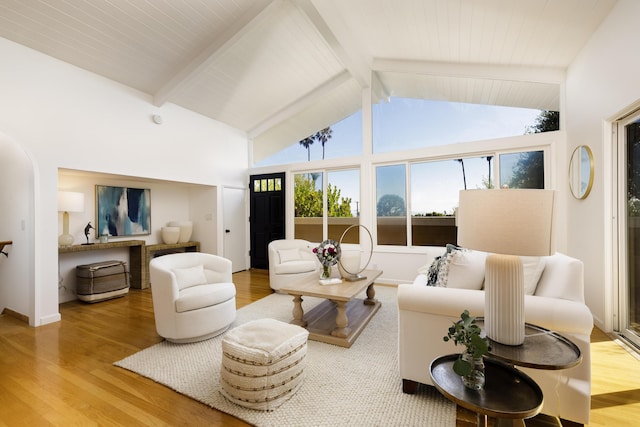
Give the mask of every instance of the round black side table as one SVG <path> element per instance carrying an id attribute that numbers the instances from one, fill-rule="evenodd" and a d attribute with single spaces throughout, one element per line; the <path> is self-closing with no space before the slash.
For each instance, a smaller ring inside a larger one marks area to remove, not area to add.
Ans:
<path id="1" fill-rule="evenodd" d="M 472 390 L 464 386 L 460 377 L 453 370 L 453 363 L 459 357 L 457 353 L 436 358 L 430 365 L 430 376 L 435 387 L 447 398 L 457 404 L 478 414 L 478 427 L 487 427 L 488 416 L 496 418 L 495 427 L 520 426 L 525 426 L 524 419 L 533 417 L 541 411 L 543 402 L 543 394 L 539 386 L 528 375 L 505 363 L 495 360 L 485 358 L 485 375 L 486 381 L 483 389 L 478 391 Z"/>
<path id="2" fill-rule="evenodd" d="M 500 360 L 506 363 L 527 368 L 550 370 L 559 370 L 571 368 L 581 363 L 582 355 L 579 347 L 567 338 L 558 333 L 533 324 L 525 323 L 525 339 L 522 345 L 515 346 L 505 345 L 489 339 L 490 349 L 488 357 Z M 476 322 L 481 329 L 484 325 L 484 318 L 478 318 Z"/>

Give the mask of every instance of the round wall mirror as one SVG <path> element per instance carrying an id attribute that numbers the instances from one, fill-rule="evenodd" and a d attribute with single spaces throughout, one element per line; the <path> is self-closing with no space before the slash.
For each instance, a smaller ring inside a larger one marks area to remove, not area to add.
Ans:
<path id="1" fill-rule="evenodd" d="M 575 148 L 571 157 L 569 167 L 569 184 L 573 196 L 578 199 L 585 199 L 589 194 L 592 188 L 594 177 L 594 163 L 592 151 L 588 146 L 581 145 Z"/>

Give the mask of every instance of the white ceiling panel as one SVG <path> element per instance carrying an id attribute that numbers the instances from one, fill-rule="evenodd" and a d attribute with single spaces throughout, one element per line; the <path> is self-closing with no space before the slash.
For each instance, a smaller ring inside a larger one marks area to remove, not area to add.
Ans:
<path id="1" fill-rule="evenodd" d="M 555 67 L 567 67 L 592 33 L 609 11 L 615 2 L 610 0 L 403 0 L 396 1 L 340 0 L 317 0 L 313 2 L 329 25 L 348 25 L 354 37 L 358 38 L 374 58 L 389 58 L 459 63 L 487 63 L 509 65 L 529 65 Z"/>
<path id="2" fill-rule="evenodd" d="M 299 139 L 358 110 L 363 89 L 369 87 L 372 74 L 379 77 L 384 94 L 557 109 L 559 96 L 556 86 L 567 68 L 617 1 L 614 0 L 197 0 L 0 0 L 0 36 L 152 95 L 157 105 L 171 102 L 243 130 L 253 138 L 258 158 L 289 141 Z M 432 72 L 409 72 L 411 61 L 426 65 Z"/>
<path id="3" fill-rule="evenodd" d="M 252 6 L 252 0 L 218 1 L 183 1 L 177 2 L 161 1 L 125 0 L 104 1 L 100 0 L 72 1 L 50 0 L 0 0 L 0 36 L 7 38 L 80 67 L 148 93 L 154 93 L 182 64 L 200 51 L 229 24 Z"/>
<path id="4" fill-rule="evenodd" d="M 254 26 L 228 50 L 217 58 L 184 90 L 170 100 L 245 130 L 252 128 L 264 120 L 275 111 L 295 101 L 301 96 L 310 92 L 321 83 L 326 82 L 342 72 L 344 68 L 325 41 L 301 12 L 289 2 L 282 2 L 268 17 Z"/>

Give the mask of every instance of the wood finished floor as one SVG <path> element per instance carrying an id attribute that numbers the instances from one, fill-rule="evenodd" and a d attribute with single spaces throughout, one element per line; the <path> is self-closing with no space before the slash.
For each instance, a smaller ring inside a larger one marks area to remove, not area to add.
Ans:
<path id="1" fill-rule="evenodd" d="M 136 426 L 180 426 L 248 426 L 243 422 L 188 398 L 152 381 L 112 365 L 116 361 L 161 341 L 155 330 L 150 290 L 132 290 L 126 297 L 90 305 L 75 301 L 61 305 L 62 321 L 33 329 L 22 321 L 7 315 L 0 315 L 0 426 L 66 426 L 73 425 Z M 593 373 L 591 426 L 636 426 L 640 417 L 640 361 L 596 328 L 592 336 L 592 369 Z M 234 274 L 239 308 L 270 294 L 267 271 L 251 270 Z M 475 426 L 475 414 L 459 409 L 456 427 Z M 559 425 L 556 420 L 544 415 L 527 421 L 527 426 L 545 427 Z"/>

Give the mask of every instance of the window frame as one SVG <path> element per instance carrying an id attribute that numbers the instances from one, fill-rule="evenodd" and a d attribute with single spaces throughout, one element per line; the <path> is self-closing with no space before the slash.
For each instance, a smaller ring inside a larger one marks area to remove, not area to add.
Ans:
<path id="1" fill-rule="evenodd" d="M 322 225 L 322 239 L 320 242 L 329 238 L 329 218 L 341 218 L 339 217 L 330 217 L 328 213 L 328 195 L 327 191 L 329 182 L 329 175 L 333 172 L 351 171 L 355 170 L 358 171 L 359 182 L 357 187 L 360 201 L 362 200 L 362 165 L 346 165 L 338 167 L 328 168 L 311 167 L 307 169 L 298 169 L 290 171 L 291 177 L 289 181 L 293 182 L 296 175 L 302 175 L 310 173 L 321 173 L 322 181 L 322 202 L 323 206 Z M 295 235 L 295 231 L 296 219 L 301 217 L 296 217 L 295 212 L 295 196 L 294 187 L 295 183 L 293 183 L 291 189 L 291 198 L 293 226 L 293 238 L 302 238 Z M 352 217 L 357 219 L 357 223 L 361 224 L 361 217 L 357 215 Z"/>
<path id="2" fill-rule="evenodd" d="M 456 151 L 450 150 L 448 154 L 430 157 L 426 156 L 394 161 L 372 162 L 372 208 L 372 233 L 375 251 L 382 252 L 419 251 L 426 246 L 413 245 L 412 224 L 411 175 L 411 168 L 413 164 L 430 162 L 482 157 L 493 156 L 492 175 L 493 180 L 496 184 L 501 182 L 499 158 L 501 154 L 514 154 L 535 151 L 542 151 L 544 160 L 543 164 L 544 172 L 544 188 L 551 188 L 551 145 L 524 145 L 516 147 L 490 149 L 482 151 Z M 377 167 L 405 164 L 406 230 L 407 245 L 391 245 L 379 244 L 377 230 Z M 461 144 L 452 144 L 437 148 L 455 148 Z"/>

